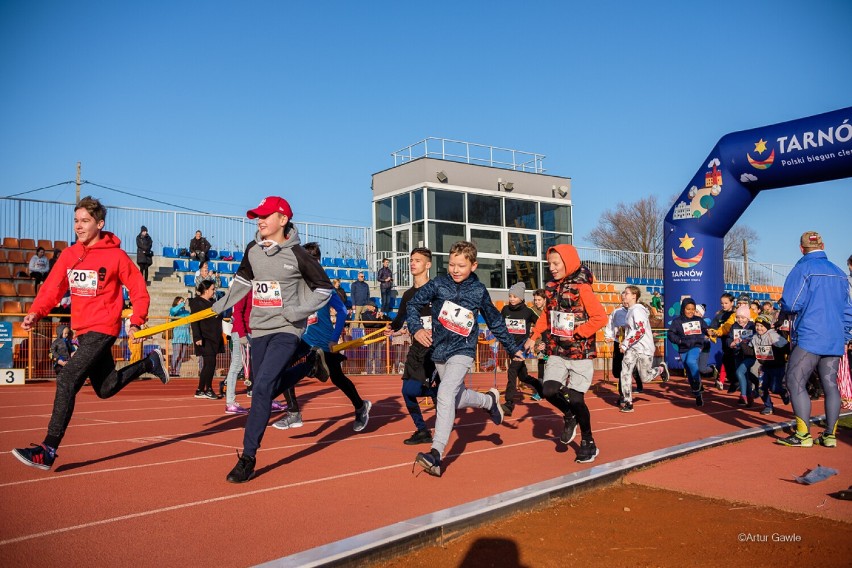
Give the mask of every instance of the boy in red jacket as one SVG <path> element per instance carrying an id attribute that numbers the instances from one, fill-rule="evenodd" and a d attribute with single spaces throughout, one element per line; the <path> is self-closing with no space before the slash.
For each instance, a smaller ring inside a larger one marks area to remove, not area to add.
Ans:
<path id="1" fill-rule="evenodd" d="M 22 328 L 28 332 L 39 319 L 47 315 L 70 287 L 72 324 L 79 341 L 79 349 L 57 375 L 54 405 L 46 436 L 42 444 L 12 450 L 13 455 L 24 464 L 44 470 L 50 469 L 73 413 L 76 394 L 89 378 L 98 398 L 110 398 L 143 373 L 153 373 L 165 384 L 169 381 L 165 359 L 158 348 L 146 358 L 116 371 L 111 349 L 121 331 L 123 302 L 122 285 L 128 288 L 133 311 L 130 317 L 129 340 L 138 343 L 135 334 L 146 321 L 150 301 L 145 281 L 136 265 L 120 248 L 120 240 L 113 234 L 103 230 L 107 210 L 97 199 L 87 196 L 80 201 L 75 209 L 74 228 L 78 241 L 63 251 L 42 287 L 30 311 L 23 320 Z"/>
<path id="2" fill-rule="evenodd" d="M 581 432 L 581 444 L 575 460 L 579 463 L 593 462 L 599 453 L 592 436 L 590 412 L 584 400 L 585 393 L 591 385 L 594 372 L 594 360 L 596 356 L 595 333 L 607 324 L 607 314 L 592 290 L 593 277 L 589 269 L 581 264 L 577 251 L 572 245 L 562 244 L 548 249 L 547 258 L 553 279 L 545 285 L 546 300 L 545 306 L 525 344 L 525 350 L 531 350 L 541 340 L 545 346 L 545 352 L 548 356 L 543 379 L 543 392 L 545 397 L 563 396 L 567 399 L 576 422 L 570 423 L 566 420 L 566 429 L 571 428 L 567 435 L 562 434 L 567 444 L 574 436 L 578 424 Z"/>

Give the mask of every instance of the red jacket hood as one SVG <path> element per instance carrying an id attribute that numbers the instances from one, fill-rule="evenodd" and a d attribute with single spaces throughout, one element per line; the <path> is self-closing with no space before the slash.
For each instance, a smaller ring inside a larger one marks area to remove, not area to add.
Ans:
<path id="1" fill-rule="evenodd" d="M 581 263 L 579 256 L 576 250 L 572 245 L 566 244 L 558 244 L 548 249 L 547 253 L 556 252 L 561 257 L 566 269 L 566 276 L 570 276 L 580 269 Z"/>

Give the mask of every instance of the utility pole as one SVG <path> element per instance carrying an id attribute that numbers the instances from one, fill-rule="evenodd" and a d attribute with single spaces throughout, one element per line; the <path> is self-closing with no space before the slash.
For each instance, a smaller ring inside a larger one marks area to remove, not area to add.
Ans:
<path id="1" fill-rule="evenodd" d="M 746 239 L 743 239 L 743 258 L 744 274 L 745 284 L 750 284 L 749 274 L 748 257 L 748 250 L 747 243 Z"/>
<path id="2" fill-rule="evenodd" d="M 81 175 L 81 162 L 77 162 L 76 181 L 76 193 L 75 206 L 80 200 Z"/>

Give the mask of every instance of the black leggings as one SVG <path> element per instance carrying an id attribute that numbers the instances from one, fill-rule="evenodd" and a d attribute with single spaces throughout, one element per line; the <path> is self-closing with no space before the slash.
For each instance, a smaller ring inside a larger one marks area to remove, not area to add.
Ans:
<path id="1" fill-rule="evenodd" d="M 202 391 L 212 390 L 212 384 L 216 366 L 216 354 L 202 354 L 201 369 L 199 375 L 198 389 Z"/>

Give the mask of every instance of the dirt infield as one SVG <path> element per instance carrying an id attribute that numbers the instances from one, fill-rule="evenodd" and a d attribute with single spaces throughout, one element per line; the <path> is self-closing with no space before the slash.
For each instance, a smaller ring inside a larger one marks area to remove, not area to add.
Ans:
<path id="1" fill-rule="evenodd" d="M 852 556 L 852 525 L 819 517 L 811 517 L 770 508 L 701 497 L 629 483 L 588 492 L 536 511 L 516 515 L 473 531 L 443 547 L 429 547 L 391 561 L 371 565 L 377 568 L 404 566 L 411 568 L 457 567 L 474 568 L 496 567 L 633 566 L 731 566 L 765 567 L 812 566 L 822 568 L 847 567 Z"/>

